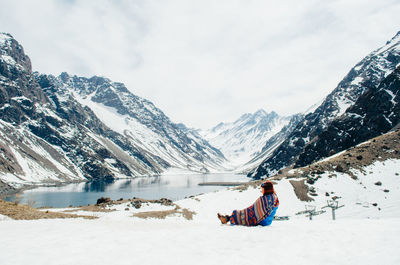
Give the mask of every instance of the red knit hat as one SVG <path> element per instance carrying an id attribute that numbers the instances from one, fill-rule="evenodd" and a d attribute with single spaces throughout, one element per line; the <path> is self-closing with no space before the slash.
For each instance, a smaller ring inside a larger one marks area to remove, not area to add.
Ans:
<path id="1" fill-rule="evenodd" d="M 266 181 L 260 185 L 262 186 L 260 187 L 263 187 L 265 191 L 265 193 L 274 193 L 273 183 L 272 182 L 267 180 L 268 181 Z"/>

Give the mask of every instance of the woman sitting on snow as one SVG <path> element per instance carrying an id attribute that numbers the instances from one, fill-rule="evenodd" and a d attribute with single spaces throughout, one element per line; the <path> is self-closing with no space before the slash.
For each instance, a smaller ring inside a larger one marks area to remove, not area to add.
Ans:
<path id="1" fill-rule="evenodd" d="M 232 225 L 257 226 L 258 225 L 267 226 L 271 224 L 276 212 L 279 205 L 279 201 L 277 196 L 274 190 L 272 182 L 266 181 L 261 185 L 262 189 L 263 196 L 261 196 L 256 200 L 254 204 L 247 208 L 242 210 L 234 210 L 231 216 L 227 215 L 222 215 L 218 213 L 218 217 L 223 225 L 229 222 Z"/>

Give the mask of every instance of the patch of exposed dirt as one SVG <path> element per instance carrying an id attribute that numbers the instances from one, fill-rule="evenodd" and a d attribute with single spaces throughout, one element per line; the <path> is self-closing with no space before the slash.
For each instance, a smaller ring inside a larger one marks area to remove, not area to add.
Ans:
<path id="1" fill-rule="evenodd" d="M 175 209 L 160 211 L 150 211 L 137 213 L 133 214 L 133 217 L 143 218 L 144 219 L 153 218 L 160 219 L 164 219 L 168 216 L 177 215 L 179 215 L 183 217 L 188 220 L 193 220 L 193 215 L 197 214 L 193 211 L 191 211 L 185 208 L 182 208 L 177 205 L 175 205 Z"/>
<path id="2" fill-rule="evenodd" d="M 299 200 L 309 202 L 309 201 L 313 201 L 314 199 L 308 196 L 308 194 L 309 190 L 307 185 L 305 183 L 306 180 L 290 180 L 289 182 L 293 187 L 296 195 Z"/>
<path id="3" fill-rule="evenodd" d="M 41 211 L 35 208 L 33 208 L 27 205 L 22 205 L 10 202 L 5 202 L 7 201 L 0 200 L 0 214 L 4 215 L 16 220 L 27 220 L 46 219 L 50 219 L 63 218 L 61 219 L 70 218 L 77 218 L 94 219 L 98 218 L 94 216 L 86 216 L 73 214 L 69 214 L 56 212 L 52 212 L 48 210 L 46 211 Z"/>

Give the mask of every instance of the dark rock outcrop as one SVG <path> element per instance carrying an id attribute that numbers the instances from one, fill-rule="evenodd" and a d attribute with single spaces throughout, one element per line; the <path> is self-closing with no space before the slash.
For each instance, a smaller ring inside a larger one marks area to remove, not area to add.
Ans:
<path id="1" fill-rule="evenodd" d="M 301 167 L 309 164 L 315 161 L 346 149 L 387 132 L 400 122 L 400 67 L 399 67 L 384 79 L 378 87 L 372 87 L 359 97 L 355 104 L 347 109 L 346 113 L 331 123 L 322 133 L 306 146 L 296 163 L 295 167 Z M 360 154 L 356 159 L 363 160 Z"/>

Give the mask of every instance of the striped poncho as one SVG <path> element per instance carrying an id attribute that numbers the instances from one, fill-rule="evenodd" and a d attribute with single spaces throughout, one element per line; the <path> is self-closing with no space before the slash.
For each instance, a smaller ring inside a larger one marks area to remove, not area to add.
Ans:
<path id="1" fill-rule="evenodd" d="M 254 204 L 247 208 L 242 210 L 234 210 L 231 216 L 230 221 L 231 224 L 236 225 L 255 226 L 259 224 L 263 220 L 271 214 L 275 207 L 278 207 L 279 203 L 278 197 L 275 193 L 271 193 L 260 197 L 256 200 Z"/>

